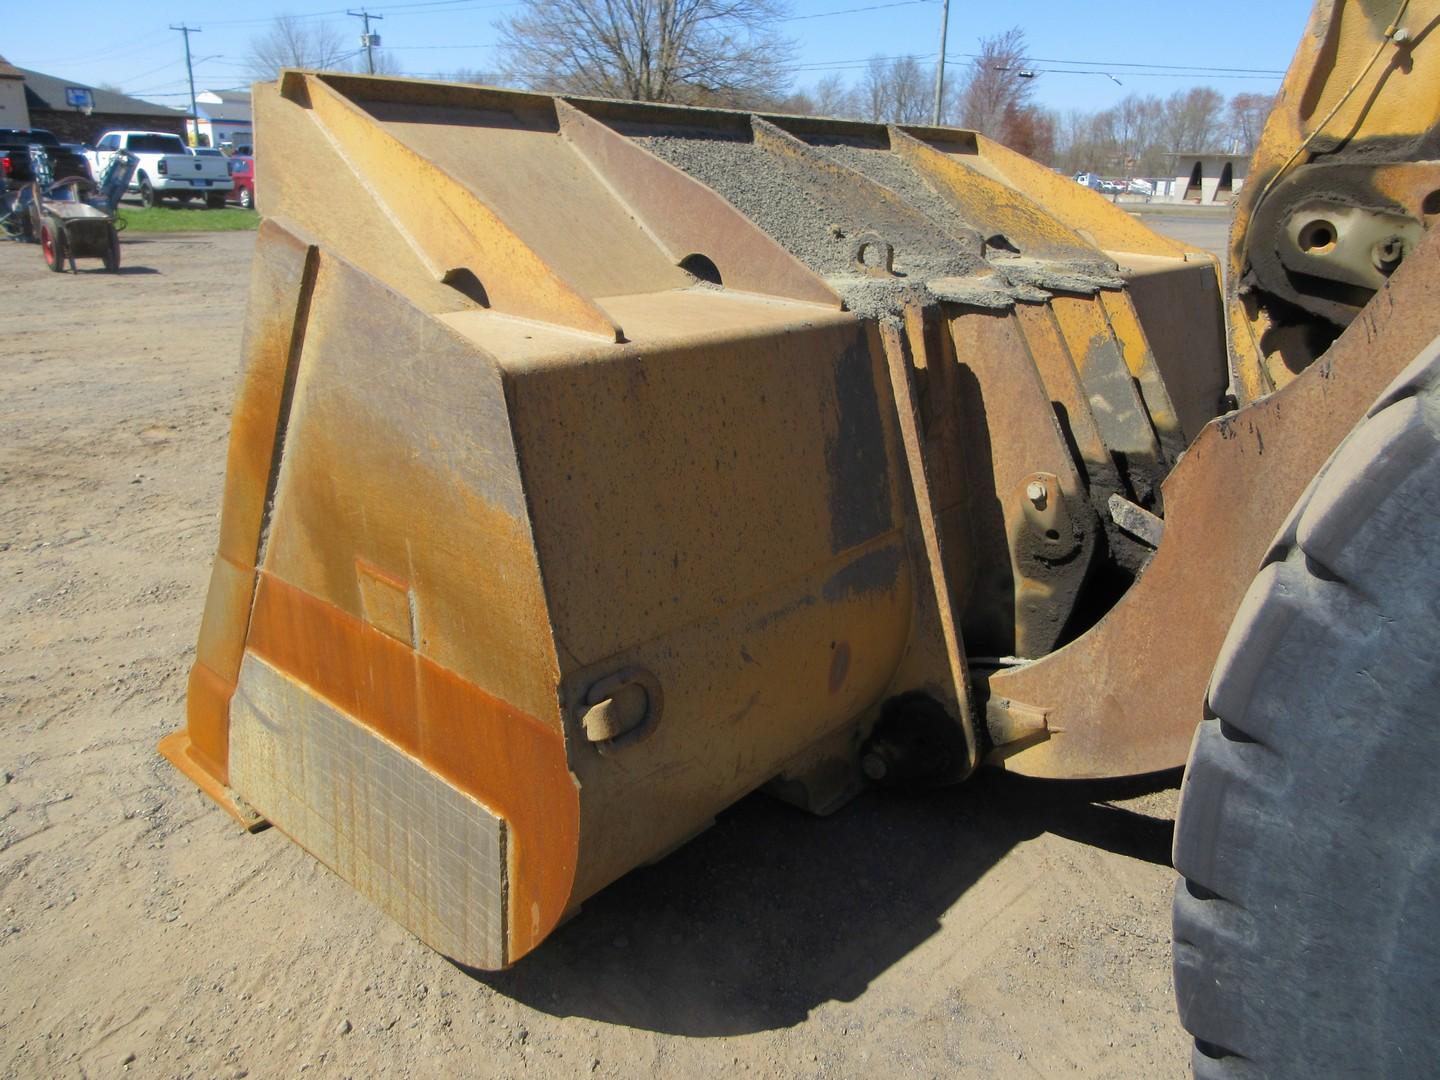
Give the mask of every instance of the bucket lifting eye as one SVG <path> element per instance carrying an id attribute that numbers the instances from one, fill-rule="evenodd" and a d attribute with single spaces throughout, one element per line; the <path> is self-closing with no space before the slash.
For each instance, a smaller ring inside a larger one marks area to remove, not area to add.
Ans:
<path id="1" fill-rule="evenodd" d="M 662 709 L 663 697 L 658 680 L 649 670 L 633 667 L 619 671 L 598 681 L 589 688 L 582 703 L 580 721 L 586 738 L 604 755 L 638 740 L 653 730 Z"/>
<path id="2" fill-rule="evenodd" d="M 1301 250 L 1312 255 L 1325 255 L 1334 250 L 1338 238 L 1336 228 L 1329 220 L 1316 219 L 1309 222 L 1301 228 L 1297 240 Z"/>
<path id="3" fill-rule="evenodd" d="M 894 245 L 874 232 L 867 232 L 858 237 L 852 252 L 852 261 L 856 269 L 875 277 L 888 277 L 895 276 L 894 265 Z"/>

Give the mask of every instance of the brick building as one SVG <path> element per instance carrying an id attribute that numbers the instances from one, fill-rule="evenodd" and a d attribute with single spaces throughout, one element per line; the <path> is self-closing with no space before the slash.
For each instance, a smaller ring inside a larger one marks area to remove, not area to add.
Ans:
<path id="1" fill-rule="evenodd" d="M 148 130 L 171 132 L 185 138 L 187 117 L 185 112 L 74 81 L 17 67 L 24 81 L 25 99 L 30 127 L 48 129 L 65 142 L 93 143 L 103 131 L 114 129 Z M 88 113 L 67 103 L 67 90 L 88 90 L 94 108 Z"/>

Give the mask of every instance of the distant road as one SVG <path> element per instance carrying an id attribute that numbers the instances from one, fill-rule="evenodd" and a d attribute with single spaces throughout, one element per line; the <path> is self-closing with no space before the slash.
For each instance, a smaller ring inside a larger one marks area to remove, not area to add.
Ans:
<path id="1" fill-rule="evenodd" d="M 1169 213 L 1158 211 L 1135 215 L 1148 227 L 1164 235 L 1216 254 L 1225 263 L 1230 219 L 1228 215 L 1179 211 Z"/>

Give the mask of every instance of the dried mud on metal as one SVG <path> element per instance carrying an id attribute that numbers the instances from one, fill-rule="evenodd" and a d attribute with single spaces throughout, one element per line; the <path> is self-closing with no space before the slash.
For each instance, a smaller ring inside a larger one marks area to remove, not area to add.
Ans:
<path id="1" fill-rule="evenodd" d="M 252 234 L 126 239 L 122 274 L 51 275 L 31 248 L 0 244 L 0 575 L 0 972 L 0 1076 L 506 1076 L 678 1076 L 744 1072 L 769 1076 L 1183 1076 L 1189 1047 L 1174 1016 L 1169 969 L 1169 852 L 1176 780 L 1061 787 L 989 775 L 963 788 L 906 798 L 865 796 L 830 819 L 815 819 L 758 796 L 743 801 L 688 847 L 603 891 L 536 953 L 502 975 L 473 976 L 425 948 L 279 833 L 248 836 L 155 754 L 155 742 L 178 724 L 213 548 Z"/>

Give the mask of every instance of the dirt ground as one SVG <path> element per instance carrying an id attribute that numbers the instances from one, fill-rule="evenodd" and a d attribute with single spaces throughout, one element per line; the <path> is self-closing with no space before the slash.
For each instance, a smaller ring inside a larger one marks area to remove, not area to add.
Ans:
<path id="1" fill-rule="evenodd" d="M 36 249 L 0 242 L 0 863 L 0 1077 L 508 1076 L 524 1071 L 539 1076 L 1011 1076 L 1154 1077 L 1187 1075 L 1188 1043 L 1174 1016 L 1169 967 L 1170 846 L 1178 773 L 1142 783 L 1049 785 L 989 774 L 960 789 L 909 797 L 870 795 L 823 821 L 758 796 L 743 801 L 693 844 L 604 891 L 540 950 L 503 975 L 469 974 L 426 949 L 275 830 L 248 837 L 154 752 L 157 740 L 182 722 L 184 687 L 210 566 L 252 233 L 127 239 L 123 275 L 48 273 Z"/>

